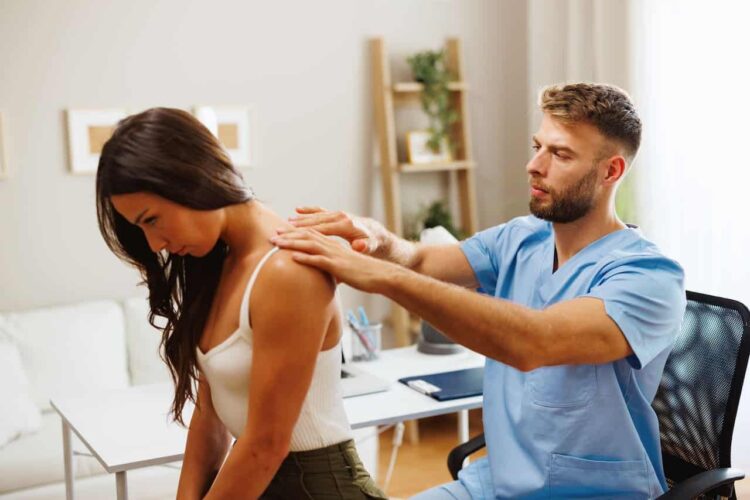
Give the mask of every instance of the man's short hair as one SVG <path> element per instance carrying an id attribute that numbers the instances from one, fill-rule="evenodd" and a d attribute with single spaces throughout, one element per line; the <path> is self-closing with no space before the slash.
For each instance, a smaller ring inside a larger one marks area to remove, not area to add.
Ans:
<path id="1" fill-rule="evenodd" d="M 577 83 L 562 85 L 552 85 L 545 88 L 540 95 L 540 106 L 543 112 L 568 123 L 588 123 L 594 126 L 607 138 L 617 141 L 624 149 L 629 162 L 636 154 L 640 145 L 642 124 L 632 101 L 626 92 L 612 85 L 587 83 Z"/>

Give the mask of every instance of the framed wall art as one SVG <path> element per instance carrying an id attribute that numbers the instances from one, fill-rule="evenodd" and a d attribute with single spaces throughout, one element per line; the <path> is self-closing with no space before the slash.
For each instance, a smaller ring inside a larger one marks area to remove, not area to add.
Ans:
<path id="1" fill-rule="evenodd" d="M 193 111 L 194 115 L 216 136 L 229 155 L 232 162 L 237 168 L 254 167 L 258 165 L 256 112 L 252 106 L 196 106 Z"/>
<path id="2" fill-rule="evenodd" d="M 406 138 L 406 145 L 408 162 L 414 164 L 436 163 L 441 162 L 448 162 L 452 160 L 452 156 L 446 140 L 443 140 L 439 151 L 435 152 L 427 145 L 430 138 L 430 132 L 425 130 L 408 132 Z"/>
<path id="3" fill-rule="evenodd" d="M 93 110 L 67 109 L 66 114 L 68 141 L 69 163 L 71 172 L 75 174 L 95 174 L 98 166 L 100 154 L 105 143 L 111 136 L 119 121 L 126 117 L 128 113 L 125 109 L 103 109 Z"/>

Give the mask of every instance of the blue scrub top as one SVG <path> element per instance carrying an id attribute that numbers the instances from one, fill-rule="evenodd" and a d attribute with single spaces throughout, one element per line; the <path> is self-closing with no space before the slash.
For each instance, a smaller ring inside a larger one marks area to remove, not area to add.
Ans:
<path id="1" fill-rule="evenodd" d="M 474 498 L 613 498 L 654 498 L 666 489 L 661 457 L 658 421 L 651 404 L 686 307 L 683 270 L 678 263 L 665 257 L 654 244 L 644 239 L 636 228 L 615 231 L 588 245 L 553 273 L 555 253 L 554 231 L 550 223 L 528 215 L 479 233 L 460 244 L 480 284 L 480 292 L 540 310 L 558 302 L 581 297 L 594 297 L 603 300 L 607 314 L 614 320 L 627 339 L 635 354 L 610 363 L 595 365 L 559 365 L 523 372 L 497 361 L 486 359 L 483 414 L 488 456 L 470 464 L 458 477 Z"/>

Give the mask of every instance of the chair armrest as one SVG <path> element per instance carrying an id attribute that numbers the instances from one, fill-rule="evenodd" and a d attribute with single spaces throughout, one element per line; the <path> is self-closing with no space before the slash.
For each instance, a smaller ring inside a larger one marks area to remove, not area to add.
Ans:
<path id="1" fill-rule="evenodd" d="M 699 473 L 677 484 L 667 492 L 658 498 L 662 500 L 674 500 L 699 497 L 702 494 L 715 490 L 721 487 L 725 487 L 727 491 L 721 495 L 730 497 L 734 482 L 742 479 L 746 476 L 743 471 L 735 468 L 720 468 Z"/>
<path id="2" fill-rule="evenodd" d="M 483 433 L 459 445 L 452 449 L 448 456 L 448 468 L 453 479 L 457 479 L 458 473 L 462 467 L 465 459 L 467 457 L 485 446 L 485 437 Z"/>

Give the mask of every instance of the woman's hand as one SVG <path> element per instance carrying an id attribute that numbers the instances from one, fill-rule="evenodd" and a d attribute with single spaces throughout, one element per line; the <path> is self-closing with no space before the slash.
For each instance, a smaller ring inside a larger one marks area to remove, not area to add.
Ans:
<path id="1" fill-rule="evenodd" d="M 366 292 L 373 293 L 379 293 L 378 286 L 381 277 L 393 271 L 400 270 L 399 266 L 364 255 L 342 245 L 314 229 L 295 229 L 284 232 L 270 239 L 272 243 L 282 248 L 294 251 L 293 259 L 299 263 L 315 267 L 332 275 L 339 281 Z"/>
<path id="2" fill-rule="evenodd" d="M 289 218 L 289 222 L 297 228 L 303 228 L 312 229 L 324 235 L 335 236 L 342 238 L 348 241 L 352 249 L 360 253 L 377 256 L 384 245 L 383 239 L 387 232 L 380 224 L 373 220 L 348 214 L 342 211 L 328 211 L 318 207 L 298 207 L 296 210 L 299 215 Z M 276 231 L 281 235 L 294 230 L 288 229 L 280 229 Z"/>

